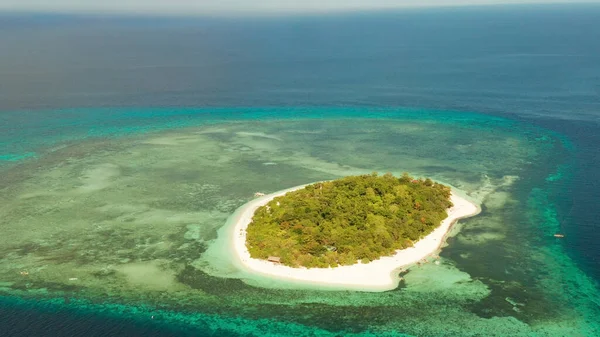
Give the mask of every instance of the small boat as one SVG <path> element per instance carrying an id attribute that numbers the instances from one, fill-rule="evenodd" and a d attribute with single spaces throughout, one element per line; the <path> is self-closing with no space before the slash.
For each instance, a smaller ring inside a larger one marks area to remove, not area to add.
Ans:
<path id="1" fill-rule="evenodd" d="M 558 233 L 553 235 L 555 236 L 553 237 L 560 238 L 564 238 L 565 235 L 563 234 Z"/>

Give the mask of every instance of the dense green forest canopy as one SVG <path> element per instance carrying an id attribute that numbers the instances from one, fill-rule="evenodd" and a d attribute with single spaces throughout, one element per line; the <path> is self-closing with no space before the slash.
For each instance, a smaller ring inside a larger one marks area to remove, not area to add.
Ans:
<path id="1" fill-rule="evenodd" d="M 453 205 L 450 200 L 451 188 L 427 179 L 415 179 L 406 174 L 399 178 L 387 173 L 382 176 L 374 173 L 369 175 L 351 176 L 332 181 L 316 183 L 273 199 L 267 205 L 259 207 L 247 229 L 247 246 L 252 258 L 266 259 L 270 256 L 280 257 L 282 264 L 295 267 L 323 267 L 355 264 L 359 260 L 366 263 L 384 256 L 393 255 L 396 250 L 406 248 L 431 232 L 447 217 L 447 209 Z"/>

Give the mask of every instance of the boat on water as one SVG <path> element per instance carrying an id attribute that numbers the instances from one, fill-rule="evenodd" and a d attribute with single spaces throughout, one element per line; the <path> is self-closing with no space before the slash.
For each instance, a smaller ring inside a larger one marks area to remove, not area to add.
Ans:
<path id="1" fill-rule="evenodd" d="M 555 236 L 553 237 L 560 238 L 564 238 L 565 235 L 563 234 L 558 233 L 553 235 Z"/>

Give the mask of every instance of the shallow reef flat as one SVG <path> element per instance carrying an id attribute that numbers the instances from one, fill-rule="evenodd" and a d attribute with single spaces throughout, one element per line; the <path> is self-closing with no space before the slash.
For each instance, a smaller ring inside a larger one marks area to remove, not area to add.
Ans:
<path id="1" fill-rule="evenodd" d="M 0 293 L 53 306 L 74 306 L 143 319 L 155 314 L 170 324 L 192 326 L 209 325 L 213 330 L 238 331 L 244 325 L 250 333 L 282 335 L 286 331 L 299 335 L 309 334 L 439 335 L 590 336 L 598 329 L 597 287 L 574 264 L 551 235 L 557 226 L 553 203 L 556 194 L 547 181 L 571 156 L 563 141 L 546 131 L 510 121 L 484 117 L 474 119 L 459 113 L 435 120 L 422 117 L 384 118 L 320 118 L 223 121 L 116 137 L 96 138 L 66 143 L 34 158 L 0 169 Z M 483 205 L 480 216 L 462 221 L 452 230 L 439 265 L 431 263 L 409 269 L 396 290 L 378 293 L 301 289 L 266 279 L 241 281 L 244 275 L 214 247 L 228 218 L 257 192 L 270 193 L 301 184 L 374 171 L 400 174 L 405 171 L 449 183 Z"/>

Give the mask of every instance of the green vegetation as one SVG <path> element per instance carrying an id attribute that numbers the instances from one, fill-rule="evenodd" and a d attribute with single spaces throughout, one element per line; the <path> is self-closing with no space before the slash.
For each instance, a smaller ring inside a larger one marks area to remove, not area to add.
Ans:
<path id="1" fill-rule="evenodd" d="M 323 267 L 354 264 L 359 260 L 365 263 L 383 256 L 392 255 L 396 250 L 406 248 L 435 229 L 447 216 L 446 209 L 452 206 L 450 199 L 450 188 L 427 179 L 414 179 L 405 173 L 400 179 L 388 173 L 382 176 L 375 173 L 369 175 L 351 176 L 328 182 L 316 183 L 274 199 L 257 210 L 247 229 L 247 246 L 253 258 L 266 259 L 270 256 L 280 257 L 283 264 L 290 266 Z"/>

